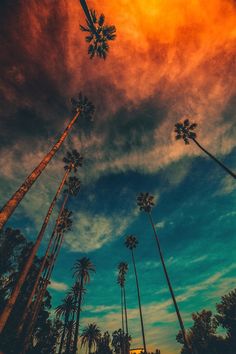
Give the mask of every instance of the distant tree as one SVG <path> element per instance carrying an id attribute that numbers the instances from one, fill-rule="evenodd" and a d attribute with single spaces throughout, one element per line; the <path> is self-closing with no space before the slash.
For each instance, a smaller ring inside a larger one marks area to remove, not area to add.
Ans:
<path id="1" fill-rule="evenodd" d="M 93 104 L 84 96 L 80 93 L 77 98 L 72 98 L 71 100 L 73 111 L 74 116 L 59 139 L 49 152 L 45 156 L 39 164 L 26 179 L 20 187 L 4 206 L 0 212 L 0 230 L 1 230 L 12 214 L 18 205 L 43 171 L 56 153 L 59 149 L 68 135 L 72 127 L 77 120 L 79 116 L 83 117 L 84 116 L 88 119 L 92 119 L 93 114 L 95 109 Z"/>
<path id="2" fill-rule="evenodd" d="M 148 216 L 154 235 L 157 246 L 158 251 L 161 261 L 165 276 L 167 283 L 171 296 L 174 306 L 179 323 L 182 333 L 183 338 L 185 342 L 185 346 L 190 348 L 190 343 L 188 343 L 188 339 L 185 333 L 185 330 L 183 320 L 176 299 L 170 279 L 169 275 L 168 274 L 165 262 L 160 243 L 154 223 L 151 212 L 154 205 L 154 197 L 148 193 L 142 193 L 142 192 L 138 195 L 137 200 L 137 204 L 140 210 L 140 211 L 144 211 Z M 190 352 L 192 352 L 191 349 Z"/>
<path id="3" fill-rule="evenodd" d="M 139 308 L 140 319 L 142 335 L 144 351 L 145 354 L 147 354 L 146 343 L 144 327 L 143 320 L 142 310 L 141 301 L 139 284 L 137 272 L 135 259 L 134 254 L 134 250 L 137 246 L 138 245 L 138 241 L 136 237 L 133 235 L 129 235 L 128 237 L 127 235 L 125 242 L 125 246 L 131 251 L 132 259 L 134 270 L 136 282 L 137 291 Z"/>
<path id="4" fill-rule="evenodd" d="M 95 268 L 93 264 L 88 257 L 83 257 L 75 262 L 73 269 L 74 269 L 74 276 L 76 277 L 76 281 L 79 285 L 79 291 L 78 296 L 76 300 L 77 311 L 76 318 L 76 323 L 74 339 L 73 346 L 73 354 L 76 354 L 77 351 L 78 341 L 79 330 L 80 318 L 82 299 L 83 290 L 85 285 L 90 282 L 90 272 L 95 272 Z"/>
<path id="5" fill-rule="evenodd" d="M 216 316 L 217 324 L 223 328 L 227 331 L 227 337 L 226 339 L 229 352 L 233 354 L 233 350 L 235 350 L 236 346 L 236 289 L 233 290 L 226 295 L 222 296 L 221 301 L 220 303 L 216 305 L 217 312 Z"/>
<path id="6" fill-rule="evenodd" d="M 115 26 L 111 26 L 105 25 L 105 17 L 102 13 L 98 18 L 95 10 L 89 10 L 87 4 L 85 0 L 80 0 L 80 2 L 86 17 L 86 21 L 87 27 L 80 25 L 81 30 L 88 33 L 86 37 L 86 42 L 90 43 L 88 49 L 88 53 L 91 59 L 96 55 L 101 58 L 106 59 L 109 50 L 109 46 L 108 41 L 113 41 L 116 37 L 116 30 Z"/>
<path id="7" fill-rule="evenodd" d="M 97 345 L 97 349 L 95 353 L 96 354 L 112 354 L 112 351 L 110 347 L 111 342 L 111 338 L 109 332 L 105 332 L 98 340 Z"/>
<path id="8" fill-rule="evenodd" d="M 211 158 L 219 165 L 230 175 L 235 179 L 236 178 L 236 174 L 233 172 L 221 162 L 213 155 L 209 152 L 198 142 L 196 133 L 195 132 L 197 125 L 196 123 L 192 123 L 188 120 L 190 119 L 186 119 L 182 122 L 179 122 L 175 124 L 176 141 L 177 140 L 183 139 L 186 145 L 189 145 L 189 140 L 191 140 L 205 153 Z"/>
<path id="9" fill-rule="evenodd" d="M 96 323 L 90 323 L 92 324 L 88 324 L 87 327 L 84 328 L 81 335 L 81 347 L 82 347 L 87 345 L 88 349 L 88 354 L 92 354 L 91 353 L 93 347 L 96 348 L 97 344 L 98 344 L 101 336 L 101 332 Z"/>
<path id="10" fill-rule="evenodd" d="M 125 346 L 126 348 L 130 348 L 130 344 L 131 340 L 132 339 L 130 335 L 124 335 L 124 332 L 121 330 L 123 329 L 121 329 L 114 331 L 112 334 L 112 347 L 113 347 L 116 354 L 120 354 L 122 351 L 124 347 L 124 340 L 125 342 Z"/>

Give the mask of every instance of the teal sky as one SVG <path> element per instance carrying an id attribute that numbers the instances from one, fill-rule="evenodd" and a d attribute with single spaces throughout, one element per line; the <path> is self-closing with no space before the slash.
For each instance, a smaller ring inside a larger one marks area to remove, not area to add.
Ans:
<path id="1" fill-rule="evenodd" d="M 125 261 L 130 264 L 126 283 L 129 325 L 133 348 L 142 346 L 135 282 L 130 252 L 123 246 L 127 234 L 134 234 L 139 242 L 135 254 L 140 284 L 141 296 L 148 350 L 160 348 L 162 354 L 176 354 L 181 349 L 175 339 L 179 329 L 175 313 L 159 259 L 153 234 L 146 215 L 138 210 L 135 200 L 139 192 L 148 192 L 155 196 L 154 218 L 167 267 L 186 328 L 192 325 L 191 314 L 204 308 L 214 310 L 221 297 L 235 287 L 236 264 L 236 182 L 201 151 L 193 142 L 188 146 L 174 138 L 174 124 L 185 117 L 198 123 L 197 136 L 199 142 L 234 171 L 236 171 L 236 64 L 235 1 L 209 0 L 207 6 L 205 0 L 187 1 L 151 0 L 144 5 L 142 0 L 126 1 L 90 1 L 91 6 L 105 13 L 107 21 L 116 24 L 118 36 L 111 47 L 107 61 L 88 59 L 84 34 L 79 31 L 79 24 L 85 22 L 78 0 L 27 2 L 17 0 L 10 2 L 1 0 L 0 9 L 1 72 L 0 89 L 0 197 L 2 206 L 37 164 L 59 136 L 71 117 L 70 98 L 82 90 L 96 106 L 94 122 L 78 121 L 64 145 L 21 203 L 7 225 L 20 229 L 29 240 L 35 240 L 44 217 L 64 172 L 62 159 L 68 149 L 76 148 L 84 157 L 84 166 L 77 172 L 82 184 L 78 199 L 70 201 L 69 207 L 73 212 L 73 229 L 67 234 L 53 273 L 50 289 L 54 309 L 73 284 L 71 268 L 76 260 L 88 256 L 97 268 L 87 289 L 81 317 L 82 327 L 91 322 L 96 322 L 102 331 L 113 331 L 121 327 L 120 291 L 116 282 L 118 262 Z M 57 204 L 39 254 L 43 253 L 59 208 Z"/>

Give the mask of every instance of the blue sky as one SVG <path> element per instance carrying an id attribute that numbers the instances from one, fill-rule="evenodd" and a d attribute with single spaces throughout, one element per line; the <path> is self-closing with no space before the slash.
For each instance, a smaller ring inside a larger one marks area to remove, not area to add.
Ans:
<path id="1" fill-rule="evenodd" d="M 18 0 L 13 3 L 2 0 L 0 15 L 1 66 L 0 129 L 0 195 L 2 206 L 51 147 L 71 118 L 70 98 L 82 90 L 96 106 L 94 121 L 89 123 L 82 119 L 75 125 L 64 145 L 21 203 L 7 225 L 20 229 L 29 240 L 35 240 L 51 200 L 64 172 L 62 159 L 67 150 L 75 148 L 84 156 L 84 166 L 77 172 L 82 184 L 78 199 L 68 202 L 73 214 L 73 227 L 66 237 L 52 277 L 50 288 L 54 308 L 58 305 L 73 283 L 71 268 L 76 260 L 87 255 L 95 265 L 97 270 L 88 286 L 81 318 L 82 326 L 95 321 L 102 330 L 112 331 L 121 327 L 120 293 L 116 280 L 118 263 L 125 260 L 130 264 L 126 283 L 129 325 L 134 347 L 142 345 L 135 284 L 130 252 L 124 247 L 124 237 L 131 233 L 137 236 L 139 244 L 135 252 L 140 285 L 147 345 L 150 350 L 159 347 L 164 354 L 176 354 L 180 348 L 175 339 L 178 329 L 177 320 L 166 284 L 151 228 L 145 215 L 135 206 L 138 192 L 148 192 L 156 197 L 153 216 L 172 283 L 186 327 L 191 325 L 191 314 L 204 308 L 213 310 L 220 297 L 235 287 L 236 211 L 236 194 L 235 181 L 203 153 L 193 142 L 188 146 L 174 138 L 174 123 L 185 118 L 198 123 L 197 134 L 200 143 L 236 172 L 236 74 L 235 60 L 236 44 L 235 22 L 236 18 L 235 2 L 230 0 L 189 1 L 151 0 L 145 3 L 141 0 L 127 1 L 90 1 L 91 6 L 105 13 L 108 23 L 116 23 L 117 35 L 106 61 L 89 60 L 84 35 L 79 29 L 79 24 L 85 22 L 78 0 L 29 2 Z M 58 204 L 53 214 L 39 254 L 43 253 L 59 208 Z"/>

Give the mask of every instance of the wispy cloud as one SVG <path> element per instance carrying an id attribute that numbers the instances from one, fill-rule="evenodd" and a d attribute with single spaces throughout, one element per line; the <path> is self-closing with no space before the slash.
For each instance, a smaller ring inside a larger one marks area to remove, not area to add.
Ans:
<path id="1" fill-rule="evenodd" d="M 62 282 L 58 282 L 54 280 L 51 280 L 49 285 L 48 287 L 53 290 L 59 292 L 63 292 L 67 290 L 68 290 L 69 286 L 68 288 L 68 285 Z"/>

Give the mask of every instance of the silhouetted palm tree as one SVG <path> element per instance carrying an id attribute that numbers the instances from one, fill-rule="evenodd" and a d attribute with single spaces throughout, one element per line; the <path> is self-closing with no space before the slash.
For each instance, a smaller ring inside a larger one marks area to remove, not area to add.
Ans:
<path id="1" fill-rule="evenodd" d="M 89 283 L 90 279 L 90 272 L 95 272 L 95 268 L 91 261 L 87 257 L 83 257 L 82 259 L 76 261 L 74 267 L 73 266 L 74 271 L 74 275 L 76 279 L 79 284 L 81 289 L 83 289 L 85 284 Z M 80 316 L 82 299 L 82 291 L 80 290 L 77 300 L 77 307 L 76 324 L 74 340 L 73 347 L 73 353 L 76 354 L 77 350 L 78 341 L 79 329 Z"/>
<path id="2" fill-rule="evenodd" d="M 59 349 L 58 354 L 61 354 L 62 352 L 65 339 L 66 330 L 69 320 L 69 318 L 73 309 L 74 305 L 73 297 L 70 295 L 63 299 L 63 300 L 61 305 L 57 306 L 56 310 L 55 310 L 57 317 L 62 318 L 60 317 L 64 317 L 64 321 L 62 334 Z"/>
<path id="3" fill-rule="evenodd" d="M 139 309 L 141 326 L 142 334 L 143 341 L 144 353 L 147 354 L 146 344 L 144 328 L 142 311 L 141 302 L 139 285 L 137 272 L 134 254 L 134 250 L 137 246 L 138 242 L 135 236 L 131 235 L 130 235 L 126 237 L 125 244 L 126 247 L 131 250 L 132 258 L 134 269 L 138 297 Z"/>
<path id="4" fill-rule="evenodd" d="M 81 5 L 84 11 L 86 17 L 86 21 L 87 27 L 80 25 L 81 30 L 89 33 L 86 37 L 86 42 L 90 43 L 88 49 L 88 53 L 91 59 L 96 55 L 101 58 L 106 59 L 109 50 L 109 46 L 108 41 L 114 40 L 116 37 L 116 30 L 115 26 L 111 26 L 105 25 L 105 17 L 102 13 L 98 18 L 95 10 L 89 10 L 85 0 L 80 0 Z"/>
<path id="5" fill-rule="evenodd" d="M 58 230 L 58 226 L 61 220 L 62 215 L 68 200 L 68 197 L 75 197 L 78 195 L 80 188 L 81 183 L 77 177 L 73 176 L 74 177 L 69 177 L 68 181 L 65 182 L 66 187 L 64 191 L 65 195 L 63 202 L 56 221 L 54 228 L 49 241 L 48 244 L 45 254 L 41 263 L 35 283 L 30 295 L 19 325 L 17 333 L 19 335 L 23 328 L 23 326 L 29 312 L 30 307 L 33 299 L 38 288 L 39 283 L 42 275 L 42 273 L 45 268 L 46 263 L 48 259 L 50 250 L 56 234 Z"/>
<path id="6" fill-rule="evenodd" d="M 183 336 L 185 342 L 188 347 L 190 346 L 187 342 L 187 338 L 183 322 L 178 306 L 174 293 L 169 277 L 166 267 L 160 244 L 159 240 L 153 220 L 151 212 L 152 208 L 154 205 L 154 197 L 150 195 L 148 194 L 150 193 L 140 193 L 138 197 L 137 198 L 137 205 L 139 206 L 140 210 L 146 212 L 149 218 L 154 234 L 162 265 L 169 289 L 174 305 L 175 309 L 178 319 Z"/>
<path id="7" fill-rule="evenodd" d="M 35 302 L 33 304 L 30 322 L 26 332 L 25 341 L 24 340 L 23 350 L 21 354 L 25 354 L 27 352 L 30 341 L 34 328 L 37 317 L 46 292 L 47 287 L 50 281 L 50 278 L 54 268 L 55 262 L 59 254 L 65 232 L 70 231 L 72 224 L 71 215 L 72 217 L 72 212 L 67 209 L 64 209 L 61 216 L 57 226 L 56 237 L 55 237 L 51 252 L 48 257 L 48 260 L 45 266 L 44 273 L 41 283 L 40 282 L 39 287 Z"/>
<path id="8" fill-rule="evenodd" d="M 194 141 L 196 145 L 219 165 L 230 175 L 235 179 L 236 179 L 236 174 L 233 172 L 208 151 L 196 140 L 197 136 L 195 132 L 197 125 L 196 123 L 192 123 L 188 120 L 190 119 L 186 119 L 182 122 L 179 122 L 175 124 L 176 141 L 177 140 L 183 139 L 186 145 L 188 145 L 190 140 Z"/>
<path id="9" fill-rule="evenodd" d="M 85 346 L 86 344 L 88 347 L 88 354 L 91 354 L 92 347 L 95 347 L 96 349 L 96 346 L 101 336 L 101 332 L 97 325 L 94 323 L 90 324 L 88 324 L 88 326 L 84 328 L 82 333 L 81 336 L 82 340 L 81 341 L 81 347 Z"/>
<path id="10" fill-rule="evenodd" d="M 85 116 L 89 119 L 91 119 L 93 115 L 95 109 L 93 103 L 89 102 L 86 96 L 84 96 L 80 93 L 76 99 L 72 98 L 71 100 L 73 111 L 74 116 L 57 142 L 56 143 L 39 164 L 26 179 L 20 187 L 4 206 L 0 212 L 0 230 L 1 230 L 23 198 L 51 160 L 55 154 L 59 149 L 68 135 L 72 127 L 80 115 L 81 116 Z"/>
<path id="11" fill-rule="evenodd" d="M 62 160 L 67 164 L 63 167 L 66 171 L 58 188 L 45 217 L 44 221 L 35 243 L 33 247 L 29 257 L 20 275 L 17 283 L 1 315 L 0 316 L 0 334 L 4 328 L 19 294 L 21 288 L 24 283 L 27 276 L 32 266 L 33 262 L 42 240 L 51 215 L 56 204 L 58 198 L 66 182 L 67 177 L 71 171 L 77 172 L 79 166 L 82 166 L 82 161 L 83 159 L 77 151 L 73 150 L 72 152 L 67 152 L 66 157 Z"/>

